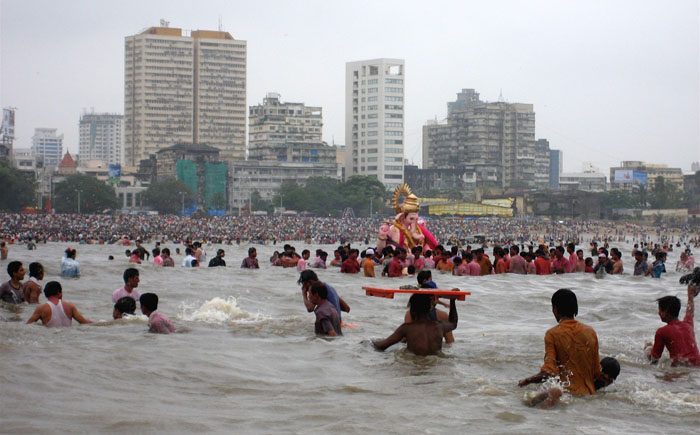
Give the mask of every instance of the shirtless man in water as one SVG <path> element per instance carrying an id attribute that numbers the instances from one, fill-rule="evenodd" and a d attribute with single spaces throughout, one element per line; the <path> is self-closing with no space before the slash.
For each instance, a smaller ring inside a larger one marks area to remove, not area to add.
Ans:
<path id="1" fill-rule="evenodd" d="M 443 322 L 435 320 L 431 320 L 428 316 L 432 306 L 431 294 L 413 294 L 410 299 L 410 309 L 413 322 L 405 323 L 398 327 L 394 333 L 384 340 L 376 340 L 372 342 L 376 349 L 384 350 L 406 337 L 407 348 L 418 356 L 435 355 L 442 347 L 443 336 L 457 327 L 458 317 L 455 302 L 455 298 L 451 298 L 448 322 Z"/>
<path id="2" fill-rule="evenodd" d="M 52 281 L 47 283 L 44 289 L 44 293 L 48 301 L 36 308 L 34 312 L 27 322 L 28 325 L 41 319 L 44 326 L 51 327 L 70 327 L 73 318 L 81 324 L 87 324 L 93 322 L 84 318 L 73 304 L 66 302 L 62 302 L 62 286 L 56 281 Z"/>

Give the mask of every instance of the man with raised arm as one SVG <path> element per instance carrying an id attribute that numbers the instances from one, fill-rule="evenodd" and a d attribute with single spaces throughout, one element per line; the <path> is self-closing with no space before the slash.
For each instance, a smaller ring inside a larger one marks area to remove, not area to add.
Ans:
<path id="1" fill-rule="evenodd" d="M 384 350 L 405 338 L 408 350 L 420 356 L 433 355 L 442 349 L 443 336 L 457 327 L 458 321 L 455 299 L 451 297 L 448 321 L 444 322 L 430 319 L 429 314 L 433 306 L 430 293 L 424 294 L 413 294 L 409 300 L 411 317 L 413 319 L 411 323 L 404 323 L 396 329 L 394 333 L 384 340 L 375 340 L 371 343 L 379 350 Z"/>
<path id="2" fill-rule="evenodd" d="M 681 305 L 680 300 L 674 296 L 666 296 L 658 299 L 658 313 L 661 320 L 667 324 L 656 331 L 654 343 L 647 342 L 645 346 L 648 358 L 654 363 L 658 361 L 666 347 L 668 349 L 672 362 L 672 366 L 684 365 L 693 366 L 700 366 L 700 357 L 694 333 L 694 297 L 698 289 L 697 285 L 690 284 L 687 288 L 687 297 L 686 314 L 682 321 L 678 319 Z"/>

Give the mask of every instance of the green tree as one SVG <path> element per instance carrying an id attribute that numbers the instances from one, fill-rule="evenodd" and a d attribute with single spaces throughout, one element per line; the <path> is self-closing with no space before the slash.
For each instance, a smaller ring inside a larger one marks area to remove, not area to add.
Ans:
<path id="1" fill-rule="evenodd" d="M 6 161 L 0 161 L 0 183 L 3 187 L 3 195 L 0 195 L 0 210 L 11 212 L 19 212 L 23 206 L 32 206 L 36 205 L 36 182 L 32 173 L 26 173 L 17 169 L 10 167 Z"/>
<path id="2" fill-rule="evenodd" d="M 114 189 L 105 183 L 93 177 L 81 174 L 78 174 L 69 176 L 63 181 L 56 185 L 54 191 L 54 207 L 58 213 L 77 213 L 79 209 L 81 213 L 98 213 L 118 208 L 119 203 Z M 78 199 L 80 196 L 80 203 L 78 206 Z"/>
<path id="3" fill-rule="evenodd" d="M 371 205 L 373 213 L 378 211 L 386 202 L 390 195 L 382 183 L 374 177 L 366 176 L 352 176 L 344 183 L 341 193 L 343 201 L 340 205 L 342 209 L 350 206 L 355 211 L 356 215 L 368 215 Z"/>
<path id="4" fill-rule="evenodd" d="M 671 209 L 680 207 L 681 205 L 682 194 L 677 185 L 666 181 L 663 176 L 658 176 L 655 180 L 654 186 L 651 190 L 649 202 L 652 209 Z"/>
<path id="5" fill-rule="evenodd" d="M 265 211 L 269 213 L 273 212 L 273 205 L 271 201 L 263 200 L 261 195 L 258 190 L 254 190 L 251 194 L 250 198 L 251 206 L 251 211 Z"/>
<path id="6" fill-rule="evenodd" d="M 169 178 L 164 180 L 151 184 L 144 193 L 144 203 L 152 208 L 162 214 L 175 214 L 181 212 L 183 203 L 183 192 L 184 196 L 185 207 L 190 207 L 194 202 L 194 195 L 185 183 L 174 178 Z"/>

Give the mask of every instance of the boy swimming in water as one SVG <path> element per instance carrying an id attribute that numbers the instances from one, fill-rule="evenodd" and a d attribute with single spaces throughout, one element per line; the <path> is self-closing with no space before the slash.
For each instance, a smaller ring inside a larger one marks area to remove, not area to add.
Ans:
<path id="1" fill-rule="evenodd" d="M 448 322 L 429 319 L 429 313 L 432 307 L 431 294 L 413 294 L 410 299 L 410 311 L 413 321 L 409 323 L 404 323 L 396 329 L 394 333 L 384 340 L 372 340 L 374 347 L 380 350 L 384 350 L 405 338 L 407 343 L 407 348 L 418 356 L 435 355 L 442 347 L 443 336 L 457 327 L 458 317 L 455 302 L 455 298 L 451 298 Z"/>

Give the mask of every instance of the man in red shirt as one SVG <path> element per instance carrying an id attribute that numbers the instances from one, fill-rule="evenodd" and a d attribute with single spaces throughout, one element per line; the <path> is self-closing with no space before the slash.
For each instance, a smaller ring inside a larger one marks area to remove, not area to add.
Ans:
<path id="1" fill-rule="evenodd" d="M 342 263 L 340 273 L 359 273 L 361 269 L 360 265 L 357 259 L 359 252 L 357 249 L 351 249 L 348 258 Z"/>
<path id="2" fill-rule="evenodd" d="M 547 275 L 551 274 L 551 264 L 549 259 L 545 258 L 544 250 L 538 249 L 536 252 L 536 258 L 534 261 L 537 276 L 538 275 Z"/>
<path id="3" fill-rule="evenodd" d="M 561 246 L 557 246 L 554 252 L 554 258 L 552 261 L 552 271 L 557 274 L 567 273 L 569 268 L 569 262 L 564 256 L 564 248 Z"/>
<path id="4" fill-rule="evenodd" d="M 399 277 L 403 276 L 402 272 L 403 268 L 402 262 L 406 259 L 407 254 L 405 248 L 399 248 L 396 252 L 390 263 L 388 269 L 388 277 Z"/>
<path id="5" fill-rule="evenodd" d="M 662 355 L 665 346 L 668 350 L 672 361 L 672 366 L 683 365 L 700 366 L 700 357 L 694 333 L 694 296 L 698 289 L 697 285 L 690 284 L 687 288 L 687 299 L 686 314 L 682 322 L 678 319 L 681 303 L 676 296 L 666 296 L 658 299 L 658 313 L 661 320 L 668 324 L 657 330 L 653 345 L 647 341 L 645 348 L 648 353 L 648 357 L 653 363 L 657 362 Z"/>

